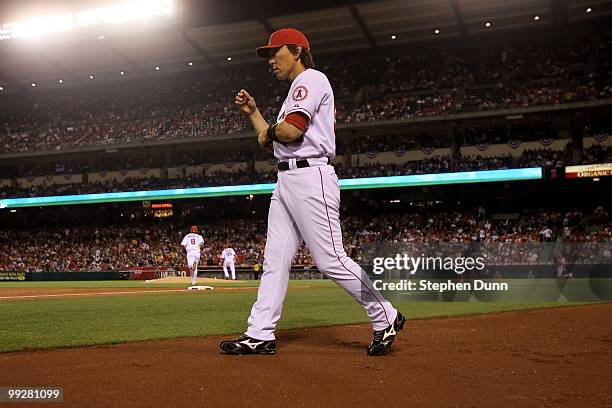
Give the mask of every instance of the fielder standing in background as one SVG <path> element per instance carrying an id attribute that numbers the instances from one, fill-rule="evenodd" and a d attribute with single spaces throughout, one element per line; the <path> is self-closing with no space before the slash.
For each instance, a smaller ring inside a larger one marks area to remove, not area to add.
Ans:
<path id="1" fill-rule="evenodd" d="M 288 28 L 276 31 L 271 35 L 268 45 L 257 49 L 257 55 L 266 59 L 278 81 L 291 81 L 291 87 L 275 122 L 270 126 L 262 116 L 253 97 L 244 88 L 236 95 L 236 104 L 242 112 L 248 116 L 258 136 L 258 141 L 263 150 L 273 150 L 278 162 L 278 180 L 270 202 L 263 270 L 257 300 L 252 308 L 246 333 L 237 339 L 222 342 L 219 347 L 226 354 L 272 354 L 276 353 L 275 328 L 280 317 L 288 285 L 291 263 L 301 243 L 305 241 L 319 271 L 339 285 L 364 307 L 373 326 L 373 340 L 367 349 L 368 355 L 384 355 L 391 347 L 397 331 L 403 328 L 405 319 L 374 287 L 364 271 L 345 254 L 339 218 L 340 196 L 338 180 L 331 162 L 335 155 L 335 112 L 333 91 L 327 77 L 315 69 L 307 38 L 300 31 Z"/>
<path id="2" fill-rule="evenodd" d="M 222 250 L 221 258 L 223 258 L 223 265 L 224 277 L 228 279 L 230 278 L 228 271 L 228 267 L 231 271 L 231 279 L 236 281 L 235 268 L 235 264 L 234 259 L 236 254 L 233 248 L 229 247 Z"/>
<path id="3" fill-rule="evenodd" d="M 190 232 L 182 239 L 181 245 L 186 253 L 187 263 L 191 276 L 191 285 L 195 287 L 197 278 L 197 270 L 200 259 L 201 251 L 204 245 L 204 240 L 201 235 L 197 234 L 198 230 L 196 226 L 191 226 Z"/>

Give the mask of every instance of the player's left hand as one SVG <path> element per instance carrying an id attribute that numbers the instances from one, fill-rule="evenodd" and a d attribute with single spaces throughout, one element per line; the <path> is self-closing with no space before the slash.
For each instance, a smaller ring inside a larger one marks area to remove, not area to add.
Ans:
<path id="1" fill-rule="evenodd" d="M 273 142 L 268 138 L 267 133 L 268 132 L 263 132 L 258 135 L 258 142 L 260 146 L 263 150 L 268 152 L 272 152 Z"/>

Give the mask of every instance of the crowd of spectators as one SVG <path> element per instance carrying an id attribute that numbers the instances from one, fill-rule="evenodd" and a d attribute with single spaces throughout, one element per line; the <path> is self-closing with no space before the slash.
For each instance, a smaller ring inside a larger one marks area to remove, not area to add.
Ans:
<path id="1" fill-rule="evenodd" d="M 539 209 L 503 216 L 488 214 L 483 207 L 473 211 L 451 212 L 416 211 L 408 213 L 363 214 L 344 217 L 342 224 L 344 244 L 348 255 L 362 262 L 366 249 L 377 243 L 394 244 L 437 244 L 441 243 L 458 244 L 482 243 L 487 244 L 509 243 L 526 244 L 540 242 L 612 243 L 612 222 L 607 208 L 599 207 L 594 210 L 571 209 L 563 211 Z M 183 266 L 184 257 L 179 244 L 189 227 L 169 220 L 154 222 L 136 222 L 103 226 L 94 224 L 65 227 L 33 227 L 26 230 L 0 230 L 0 270 L 21 271 L 79 271 L 124 270 L 131 268 L 153 267 L 177 270 Z M 201 222 L 205 245 L 200 263 L 211 266 L 219 265 L 221 251 L 229 245 L 239 254 L 237 263 L 250 266 L 263 262 L 266 228 L 265 220 L 254 219 L 234 220 L 211 220 Z M 293 261 L 294 265 L 312 267 L 313 261 L 306 247 L 302 245 Z M 604 256 L 610 257 L 610 245 L 606 244 L 608 251 Z"/>
<path id="2" fill-rule="evenodd" d="M 451 172 L 506 169 L 515 167 L 513 157 L 509 155 L 491 157 L 473 156 L 459 157 L 453 160 L 447 155 L 442 156 L 433 156 L 422 160 L 412 161 L 408 161 L 401 164 L 375 163 L 354 166 L 349 168 L 337 167 L 336 172 L 340 178 L 350 178 L 373 177 L 410 175 L 421 174 L 430 174 Z"/>
<path id="3" fill-rule="evenodd" d="M 389 56 L 380 55 L 322 58 L 318 67 L 328 75 L 334 88 L 338 123 L 349 123 L 398 119 L 474 111 L 548 105 L 612 97 L 612 82 L 607 55 L 591 51 L 591 37 L 577 36 L 566 44 L 557 44 L 551 40 L 532 41 L 488 48 L 484 51 L 424 52 L 398 56 L 396 51 L 389 51 Z M 232 105 L 237 86 L 247 88 L 255 96 L 265 118 L 274 119 L 287 91 L 287 84 L 279 85 L 262 69 L 245 71 L 243 67 L 222 72 L 186 73 L 156 79 L 130 80 L 122 77 L 121 82 L 52 91 L 41 90 L 21 97 L 7 96 L 0 99 L 0 153 L 66 149 L 74 146 L 99 145 L 210 136 L 237 133 L 248 127 L 248 122 Z M 596 55 L 594 68 L 587 69 L 592 55 Z"/>
<path id="4" fill-rule="evenodd" d="M 612 97 L 612 83 L 607 58 L 600 52 L 599 65 L 606 68 L 586 72 L 587 62 L 591 54 L 591 40 L 584 36 L 577 36 L 565 44 L 555 44 L 545 40 L 534 40 L 527 44 L 518 45 L 514 44 L 500 48 L 468 53 L 448 53 L 444 52 L 396 57 L 391 60 L 385 73 L 379 82 L 362 88 L 359 103 L 351 109 L 343 110 L 337 117 L 338 122 L 345 123 L 399 119 L 475 111 L 529 107 L 543 105 L 550 105 Z"/>

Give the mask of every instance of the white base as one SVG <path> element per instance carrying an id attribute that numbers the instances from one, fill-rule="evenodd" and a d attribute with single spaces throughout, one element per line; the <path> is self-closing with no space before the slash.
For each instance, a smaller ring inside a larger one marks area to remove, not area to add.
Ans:
<path id="1" fill-rule="evenodd" d="M 215 289 L 211 286 L 201 286 L 197 285 L 195 286 L 191 286 L 186 289 L 188 290 L 211 290 Z"/>

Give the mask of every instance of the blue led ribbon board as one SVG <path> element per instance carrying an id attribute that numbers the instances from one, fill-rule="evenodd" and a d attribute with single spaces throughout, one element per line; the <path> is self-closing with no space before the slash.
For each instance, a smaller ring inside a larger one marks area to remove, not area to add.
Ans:
<path id="1" fill-rule="evenodd" d="M 72 195 L 1 199 L 0 208 L 17 208 L 41 206 L 88 204 L 116 202 L 143 201 L 213 197 L 256 194 L 270 194 L 275 187 L 275 183 L 242 185 L 159 190 L 122 192 Z M 542 179 L 542 168 L 532 168 L 462 172 L 431 174 L 345 179 L 339 180 L 341 190 L 381 188 L 411 187 L 420 186 L 511 181 L 538 180 Z"/>

